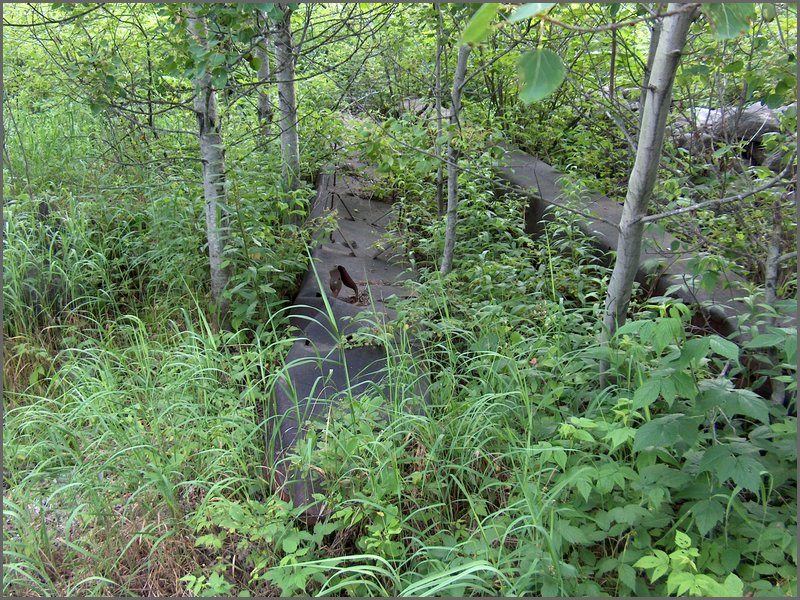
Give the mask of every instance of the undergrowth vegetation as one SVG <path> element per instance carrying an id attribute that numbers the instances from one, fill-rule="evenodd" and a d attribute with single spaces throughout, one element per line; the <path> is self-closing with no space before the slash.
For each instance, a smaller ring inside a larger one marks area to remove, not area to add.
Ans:
<path id="1" fill-rule="evenodd" d="M 610 263 L 570 211 L 552 211 L 536 239 L 525 232 L 525 200 L 493 179 L 503 140 L 519 142 L 569 171 L 565 189 L 618 191 L 628 157 L 624 139 L 590 114 L 573 123 L 575 106 L 553 100 L 536 108 L 552 118 L 500 110 L 510 100 L 478 95 L 478 77 L 466 89 L 462 132 L 458 242 L 453 271 L 439 274 L 446 220 L 437 214 L 437 159 L 444 146 L 433 119 L 394 113 L 379 123 L 339 112 L 343 94 L 332 77 L 299 76 L 302 181 L 296 190 L 282 190 L 279 139 L 255 141 L 244 78 L 220 93 L 220 112 L 226 125 L 229 240 L 225 253 L 232 332 L 213 326 L 202 180 L 192 113 L 170 113 L 159 123 L 177 135 L 129 134 L 123 119 L 62 98 L 39 75 L 26 82 L 20 63 L 12 68 L 4 165 L 3 294 L 3 594 L 10 596 L 654 596 L 797 596 L 796 331 L 780 319 L 797 312 L 797 276 L 785 268 L 773 303 L 762 302 L 760 259 L 743 260 L 770 222 L 774 189 L 758 196 L 748 217 L 701 211 L 695 229 L 723 249 L 695 265 L 712 287 L 733 264 L 753 276 L 738 332 L 748 336 L 743 347 L 697 326 L 694 308 L 637 286 L 628 321 L 606 346 L 598 343 Z M 332 216 L 305 223 L 314 175 L 345 160 L 362 166 L 360 192 L 395 203 L 386 236 L 415 268 L 407 298 L 387 300 L 397 318 L 346 341 L 382 346 L 387 356 L 385 391 L 349 397 L 308 428 L 288 459 L 299 473 L 318 480 L 323 517 L 316 522 L 276 491 L 267 431 L 271 393 L 289 367 L 284 358 L 296 339 L 285 313 L 310 263 L 310 249 L 333 230 Z M 661 210 L 682 206 L 686 182 L 713 196 L 722 184 L 698 167 L 693 170 L 673 156 L 664 163 L 684 170 L 659 180 Z M 361 87 L 384 75 L 372 62 L 361 71 L 344 62 Z M 393 106 L 390 95 L 354 88 L 372 104 Z M 784 211 L 782 251 L 797 230 L 793 217 Z M 762 391 L 782 385 L 785 404 L 769 402 Z M 521 130 L 518 120 L 536 117 L 540 127 Z M 178 77 L 166 77 L 158 84 L 170 93 Z M 600 361 L 609 364 L 605 382 L 597 375 Z M 335 59 L 342 47 L 319 45 Z M 497 67 L 516 68 L 504 54 Z M 751 168 L 755 180 L 769 175 Z"/>

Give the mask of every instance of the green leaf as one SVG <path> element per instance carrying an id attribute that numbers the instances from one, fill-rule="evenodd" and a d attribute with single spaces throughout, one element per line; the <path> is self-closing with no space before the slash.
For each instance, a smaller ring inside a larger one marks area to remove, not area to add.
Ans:
<path id="1" fill-rule="evenodd" d="M 726 65 L 722 70 L 723 73 L 734 73 L 742 71 L 744 67 L 744 60 L 736 60 Z"/>
<path id="2" fill-rule="evenodd" d="M 254 71 L 258 71 L 262 63 L 262 60 L 258 57 L 254 55 L 251 55 L 248 60 L 249 65 Z"/>
<path id="3" fill-rule="evenodd" d="M 666 573 L 670 566 L 670 560 L 668 555 L 664 551 L 657 549 L 653 549 L 654 556 L 646 556 L 639 559 L 634 565 L 634 567 L 643 568 L 653 568 L 654 570 L 651 576 L 651 582 L 654 582 Z"/>
<path id="4" fill-rule="evenodd" d="M 708 337 L 699 337 L 697 338 L 691 338 L 686 342 L 681 350 L 681 359 L 679 362 L 679 368 L 687 365 L 691 363 L 697 364 L 701 360 L 706 357 L 710 346 L 710 342 Z"/>
<path id="5" fill-rule="evenodd" d="M 786 336 L 781 334 L 771 333 L 764 334 L 760 334 L 756 336 L 751 340 L 745 344 L 745 348 L 767 348 L 776 347 L 783 343 Z"/>
<path id="6" fill-rule="evenodd" d="M 593 489 L 591 484 L 586 478 L 581 478 L 576 481 L 576 486 L 579 492 L 584 499 L 584 501 L 588 501 L 588 499 Z"/>
<path id="7" fill-rule="evenodd" d="M 667 582 L 667 591 L 669 595 L 676 592 L 679 596 L 690 589 L 694 583 L 694 577 L 692 573 L 677 571 L 673 571 L 669 576 Z"/>
<path id="8" fill-rule="evenodd" d="M 711 472 L 716 476 L 720 483 L 724 484 L 729 478 L 737 485 L 759 495 L 761 483 L 761 473 L 764 469 L 762 464 L 751 456 L 736 456 L 730 444 L 718 444 L 707 449 L 699 462 L 700 472 Z"/>
<path id="9" fill-rule="evenodd" d="M 636 572 L 634 568 L 627 564 L 619 564 L 618 571 L 619 581 L 631 591 L 635 590 L 636 586 Z"/>
<path id="10" fill-rule="evenodd" d="M 697 528 L 701 535 L 705 535 L 718 523 L 723 519 L 725 512 L 724 507 L 716 500 L 712 498 L 700 501 L 693 505 L 690 511 L 694 517 Z"/>
<path id="11" fill-rule="evenodd" d="M 746 416 L 759 421 L 764 424 L 769 424 L 769 408 L 766 400 L 749 390 L 743 389 L 734 389 L 727 394 L 723 405 L 723 411 L 729 415 L 737 414 Z"/>
<path id="12" fill-rule="evenodd" d="M 651 378 L 644 382 L 634 393 L 632 401 L 632 409 L 636 410 L 652 404 L 656 401 L 659 395 L 661 384 L 661 380 L 656 378 Z"/>
<path id="13" fill-rule="evenodd" d="M 557 524 L 556 528 L 566 542 L 573 544 L 589 544 L 590 541 L 582 530 L 578 527 L 574 526 L 562 521 Z"/>
<path id="14" fill-rule="evenodd" d="M 660 353 L 669 345 L 676 342 L 679 338 L 682 332 L 682 325 L 679 319 L 667 318 L 659 318 L 654 329 L 652 339 L 653 347 L 655 351 Z"/>
<path id="15" fill-rule="evenodd" d="M 684 399 L 694 400 L 697 395 L 697 386 L 692 376 L 685 372 L 681 371 L 677 371 L 671 375 L 670 380 L 674 384 L 677 396 Z"/>
<path id="16" fill-rule="evenodd" d="M 227 82 L 228 78 L 228 73 L 223 70 L 214 72 L 212 79 L 212 83 L 213 87 L 217 90 L 222 90 L 225 86 Z"/>
<path id="17" fill-rule="evenodd" d="M 508 19 L 509 22 L 513 23 L 544 13 L 557 3 L 530 3 L 523 5 L 514 12 Z"/>
<path id="18" fill-rule="evenodd" d="M 223 541 L 218 534 L 207 534 L 197 538 L 195 542 L 195 546 L 203 546 L 216 549 L 222 549 Z"/>
<path id="19" fill-rule="evenodd" d="M 691 539 L 686 533 L 679 531 L 675 531 L 675 543 L 679 548 L 684 549 L 688 549 L 691 545 Z"/>
<path id="20" fill-rule="evenodd" d="M 720 355 L 733 361 L 738 361 L 739 353 L 739 348 L 736 344 L 717 335 L 712 335 L 708 337 L 710 350 Z"/>
<path id="21" fill-rule="evenodd" d="M 300 541 L 298 536 L 294 534 L 288 534 L 282 541 L 282 548 L 285 553 L 290 554 L 294 553 L 297 549 Z"/>
<path id="22" fill-rule="evenodd" d="M 656 567 L 660 565 L 669 563 L 668 555 L 662 551 L 657 549 L 653 551 L 657 554 L 656 555 L 644 556 L 642 557 L 634 563 L 633 567 L 647 569 Z"/>
<path id="23" fill-rule="evenodd" d="M 490 24 L 500 7 L 500 3 L 488 3 L 481 6 L 469 21 L 464 30 L 459 41 L 459 45 L 468 44 L 475 45 L 483 41 L 488 35 L 490 31 Z"/>
<path id="24" fill-rule="evenodd" d="M 730 597 L 742 597 L 744 593 L 743 590 L 743 582 L 736 574 L 730 573 L 723 582 L 724 595 Z"/>
<path id="25" fill-rule="evenodd" d="M 659 447 L 670 448 L 682 439 L 690 444 L 696 440 L 698 433 L 696 419 L 677 413 L 657 418 L 641 426 L 637 431 L 633 447 L 635 453 L 650 447 Z"/>
<path id="26" fill-rule="evenodd" d="M 748 29 L 755 12 L 755 6 L 753 3 L 735 4 L 712 4 L 703 4 L 703 9 L 711 25 L 714 35 L 718 39 L 727 39 L 734 38 Z"/>
<path id="27" fill-rule="evenodd" d="M 559 56 L 554 52 L 548 49 L 537 49 L 523 54 L 519 61 L 519 68 L 522 81 L 522 88 L 520 92 L 520 98 L 523 103 L 528 104 L 543 99 L 556 90 L 563 81 L 565 76 L 565 68 Z"/>
<path id="28" fill-rule="evenodd" d="M 727 547 L 720 553 L 720 562 L 723 568 L 732 572 L 739 564 L 741 560 L 741 553 L 735 548 L 731 547 Z"/>
<path id="29" fill-rule="evenodd" d="M 612 430 L 603 438 L 611 441 L 611 449 L 612 451 L 629 440 L 635 438 L 636 430 L 630 427 L 623 427 Z"/>

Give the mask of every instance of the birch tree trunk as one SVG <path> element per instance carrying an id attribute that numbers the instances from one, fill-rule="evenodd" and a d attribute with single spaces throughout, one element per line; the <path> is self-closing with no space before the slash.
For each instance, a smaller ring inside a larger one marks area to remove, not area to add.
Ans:
<path id="1" fill-rule="evenodd" d="M 285 190 L 297 190 L 300 167 L 299 160 L 299 146 L 297 130 L 297 112 L 295 82 L 295 59 L 291 25 L 291 18 L 292 10 L 285 4 L 277 4 L 283 12 L 283 18 L 274 22 L 273 38 L 276 60 L 276 76 L 278 91 L 278 103 L 282 164 L 282 182 Z"/>
<path id="2" fill-rule="evenodd" d="M 436 154 L 439 159 L 436 178 L 436 191 L 437 213 L 440 218 L 444 214 L 443 173 L 443 167 L 441 159 L 441 147 L 438 141 L 442 134 L 443 129 L 442 122 L 442 93 L 441 60 L 444 47 L 443 32 L 443 21 L 440 3 L 435 3 L 434 5 L 437 15 L 437 47 L 435 59 L 435 92 L 437 131 Z"/>
<path id="3" fill-rule="evenodd" d="M 639 125 L 641 131 L 646 95 L 654 62 L 655 54 L 659 41 L 662 25 L 656 20 L 652 22 L 650 34 L 650 42 L 647 60 L 644 73 L 642 87 L 639 100 Z"/>
<path id="4" fill-rule="evenodd" d="M 269 29 L 266 24 L 263 29 L 262 39 L 256 49 L 256 56 L 260 62 L 258 70 L 258 77 L 260 82 L 258 94 L 258 114 L 262 137 L 261 144 L 266 145 L 271 134 L 271 127 L 273 119 L 273 109 L 270 97 L 270 86 L 269 81 L 271 72 L 269 50 L 270 42 Z M 267 23 L 266 16 L 263 17 Z"/>
<path id="5" fill-rule="evenodd" d="M 228 216 L 224 207 L 226 202 L 224 154 L 224 150 L 217 110 L 216 92 L 211 84 L 211 72 L 207 71 L 194 81 L 195 93 L 193 101 L 193 109 L 197 117 L 201 161 L 202 165 L 206 224 L 210 269 L 211 290 L 217 313 L 214 317 L 214 323 L 218 329 L 229 329 L 229 303 L 222 294 L 230 278 L 230 270 L 222 266 L 223 257 L 228 233 Z M 187 9 L 189 31 L 201 47 L 208 49 L 207 29 L 205 19 L 197 16 L 194 9 Z"/>
<path id="6" fill-rule="evenodd" d="M 641 220 L 646 214 L 655 184 L 660 160 L 667 117 L 670 109 L 674 79 L 687 36 L 687 32 L 696 12 L 696 8 L 664 18 L 663 27 L 653 61 L 653 67 L 645 93 L 644 105 L 636 155 L 621 218 L 617 254 L 605 304 L 603 341 L 610 339 L 617 327 L 624 324 L 636 273 L 639 267 L 644 224 Z M 669 4 L 668 12 L 680 9 L 679 4 Z"/>
<path id="7" fill-rule="evenodd" d="M 452 101 L 450 115 L 450 129 L 448 135 L 448 159 L 447 163 L 448 179 L 447 189 L 448 193 L 444 252 L 440 271 L 442 275 L 448 274 L 452 269 L 456 232 L 458 200 L 458 161 L 460 152 L 455 143 L 457 132 L 460 128 L 459 118 L 462 90 L 466 77 L 467 63 L 471 47 L 467 44 L 461 46 L 459 50 L 451 97 Z"/>

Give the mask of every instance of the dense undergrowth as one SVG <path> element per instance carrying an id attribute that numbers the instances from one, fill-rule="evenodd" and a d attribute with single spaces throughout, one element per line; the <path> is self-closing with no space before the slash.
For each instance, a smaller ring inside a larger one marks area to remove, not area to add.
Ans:
<path id="1" fill-rule="evenodd" d="M 401 241 L 417 271 L 413 300 L 395 301 L 398 318 L 386 328 L 366 331 L 361 341 L 386 345 L 390 397 L 355 397 L 314 427 L 293 458 L 302 472 L 314 472 L 324 483 L 326 518 L 312 525 L 271 490 L 263 440 L 264 406 L 293 339 L 282 313 L 306 268 L 311 229 L 294 224 L 312 193 L 308 184 L 290 196 L 279 191 L 278 142 L 259 147 L 242 135 L 228 150 L 233 277 L 229 287 L 234 333 L 218 333 L 208 324 L 209 293 L 198 164 L 176 160 L 145 168 L 151 157 L 189 155 L 188 150 L 167 136 L 126 143 L 114 125 L 75 104 L 51 104 L 31 113 L 11 137 L 6 168 L 3 293 L 4 473 L 3 592 L 7 595 L 714 595 L 796 595 L 796 420 L 793 406 L 774 405 L 753 392 L 768 381 L 785 383 L 787 399 L 796 396 L 796 329 L 770 326 L 771 317 L 796 312 L 795 299 L 753 308 L 740 325 L 752 337 L 747 349 L 692 328 L 689 308 L 641 290 L 609 349 L 596 343 L 609 273 L 607 263 L 568 212 L 555 214 L 538 240 L 524 234 L 522 198 L 494 190 L 491 169 L 501 135 L 464 119 L 458 254 L 454 271 L 443 279 L 438 273 L 445 223 L 435 216 L 435 129 L 407 116 L 346 132 L 331 112 L 311 107 L 303 117 L 305 179 L 332 158 L 321 149 L 335 138 L 380 173 L 374 191 L 399 203 L 390 234 Z M 611 141 L 603 156 L 579 154 L 612 180 L 623 152 Z M 430 374 L 426 399 L 407 392 L 411 360 Z M 560 150 L 582 135 L 576 154 L 592 145 L 594 136 L 575 129 Z M 556 122 L 528 136 L 530 143 L 555 138 Z M 604 359 L 611 365 L 607 383 L 600 387 L 597 364 Z M 787 279 L 781 294 L 792 299 L 797 280 Z M 105 146 L 126 151 L 95 156 Z M 748 360 L 756 378 L 743 377 Z"/>

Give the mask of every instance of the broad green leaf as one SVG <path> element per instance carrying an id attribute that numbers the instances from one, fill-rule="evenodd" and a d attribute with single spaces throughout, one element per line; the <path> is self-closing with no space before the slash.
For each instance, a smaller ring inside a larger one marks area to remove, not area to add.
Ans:
<path id="1" fill-rule="evenodd" d="M 497 12 L 500 7 L 500 3 L 489 3 L 481 6 L 476 12 L 470 20 L 462 33 L 459 43 L 460 45 L 467 44 L 477 45 L 484 40 L 488 35 L 490 31 L 490 25 Z"/>
<path id="2" fill-rule="evenodd" d="M 637 452 L 650 447 L 657 447 L 672 448 L 678 441 L 683 440 L 691 445 L 696 439 L 698 434 L 696 419 L 677 413 L 657 418 L 639 427 L 634 441 L 633 450 Z"/>
<path id="3" fill-rule="evenodd" d="M 677 396 L 684 399 L 694 400 L 697 395 L 697 386 L 692 376 L 685 372 L 681 371 L 677 371 L 670 376 L 670 381 L 674 384 Z"/>
<path id="4" fill-rule="evenodd" d="M 776 347 L 783 343 L 786 336 L 781 334 L 771 333 L 767 333 L 763 334 L 760 334 L 756 336 L 751 340 L 745 344 L 745 348 L 767 348 Z"/>
<path id="5" fill-rule="evenodd" d="M 631 333 L 637 333 L 644 325 L 647 321 L 637 320 L 632 320 L 627 322 L 616 330 L 615 335 L 620 336 Z"/>
<path id="6" fill-rule="evenodd" d="M 557 3 L 530 3 L 523 5 L 514 12 L 508 19 L 509 22 L 513 23 L 544 13 Z"/>
<path id="7" fill-rule="evenodd" d="M 590 541 L 581 529 L 566 522 L 561 521 L 557 523 L 556 528 L 566 542 L 573 544 L 589 544 Z"/>
<path id="8" fill-rule="evenodd" d="M 741 560 L 741 554 L 738 549 L 728 546 L 720 553 L 720 563 L 724 569 L 732 572 L 739 564 Z"/>
<path id="9" fill-rule="evenodd" d="M 655 402 L 659 395 L 661 384 L 661 380 L 656 378 L 651 378 L 644 382 L 634 393 L 632 401 L 632 409 L 636 410 L 652 404 Z"/>
<path id="10" fill-rule="evenodd" d="M 748 29 L 755 12 L 755 5 L 751 3 L 736 4 L 728 3 L 712 4 L 703 4 L 703 9 L 711 25 L 714 35 L 718 39 L 727 39 L 734 38 Z"/>
<path id="11" fill-rule="evenodd" d="M 739 353 L 739 348 L 736 344 L 717 335 L 712 335 L 708 337 L 710 350 L 724 357 L 734 361 L 738 361 Z"/>
<path id="12" fill-rule="evenodd" d="M 769 408 L 765 400 L 750 390 L 742 389 L 734 389 L 727 394 L 723 405 L 723 411 L 729 416 L 734 414 L 743 415 L 759 421 L 764 424 L 769 424 Z"/>
<path id="13" fill-rule="evenodd" d="M 679 362 L 678 368 L 682 368 L 690 363 L 695 363 L 696 364 L 706 356 L 709 350 L 710 344 L 708 337 L 698 337 L 689 339 L 681 350 L 681 359 Z"/>
<path id="14" fill-rule="evenodd" d="M 677 391 L 675 383 L 672 378 L 666 378 L 661 381 L 660 394 L 670 407 L 671 407 L 677 395 Z"/>
<path id="15" fill-rule="evenodd" d="M 665 559 L 655 556 L 643 556 L 633 564 L 634 567 L 647 569 L 656 567 L 663 563 Z M 663 558 L 666 558 L 666 561 L 668 564 L 669 560 L 665 553 Z M 660 552 L 657 549 L 656 552 Z"/>
<path id="16" fill-rule="evenodd" d="M 196 539 L 195 544 L 197 546 L 203 546 L 212 548 L 217 549 L 221 549 L 223 544 L 223 540 L 216 534 L 207 534 L 201 536 Z"/>
<path id="17" fill-rule="evenodd" d="M 723 67 L 722 72 L 725 73 L 734 73 L 742 71 L 744 67 L 744 61 L 740 59 L 732 62 Z"/>
<path id="18" fill-rule="evenodd" d="M 760 493 L 761 479 L 761 473 L 764 469 L 760 462 L 751 456 L 739 456 L 735 455 L 731 446 L 727 444 L 718 444 L 707 449 L 699 462 L 700 472 L 711 472 L 716 476 L 719 482 L 723 484 L 729 479 L 738 485 L 756 494 Z"/>
<path id="19" fill-rule="evenodd" d="M 659 318 L 654 329 L 652 340 L 653 347 L 655 351 L 660 353 L 669 345 L 676 342 L 679 339 L 682 332 L 682 324 L 678 319 L 668 318 Z"/>
<path id="20" fill-rule="evenodd" d="M 217 90 L 222 90 L 225 86 L 227 82 L 228 78 L 228 73 L 223 70 L 219 70 L 214 72 L 212 76 L 212 83 L 213 87 Z"/>
<path id="21" fill-rule="evenodd" d="M 636 586 L 636 572 L 634 568 L 627 564 L 619 564 L 618 571 L 619 581 L 631 591 L 635 590 Z"/>
<path id="22" fill-rule="evenodd" d="M 679 548 L 684 549 L 688 549 L 691 545 L 691 539 L 686 533 L 679 531 L 675 531 L 675 543 Z"/>
<path id="23" fill-rule="evenodd" d="M 603 438 L 611 441 L 611 449 L 612 451 L 629 440 L 635 437 L 636 430 L 630 427 L 622 427 L 611 431 Z"/>
<path id="24" fill-rule="evenodd" d="M 651 576 L 651 582 L 654 582 L 666 573 L 670 566 L 670 560 L 668 555 L 664 551 L 657 549 L 652 550 L 656 556 L 646 556 L 639 559 L 634 565 L 634 567 L 641 568 L 653 568 L 654 570 Z"/>
<path id="25" fill-rule="evenodd" d="M 723 519 L 725 512 L 724 508 L 716 499 L 707 499 L 695 503 L 691 509 L 691 512 L 694 517 L 697 528 L 701 535 L 708 533 L 713 527 Z"/>
<path id="26" fill-rule="evenodd" d="M 225 57 L 223 54 L 215 53 L 210 55 L 208 62 L 208 68 L 214 69 L 222 65 L 225 61 Z"/>
<path id="27" fill-rule="evenodd" d="M 743 590 L 743 581 L 735 574 L 730 572 L 723 583 L 724 595 L 728 597 L 741 597 L 744 595 Z"/>
<path id="28" fill-rule="evenodd" d="M 679 596 L 691 589 L 694 583 L 694 576 L 692 573 L 679 571 L 673 571 L 669 576 L 667 582 L 667 590 L 669 594 L 675 593 Z"/>
<path id="29" fill-rule="evenodd" d="M 563 81 L 565 76 L 565 68 L 559 56 L 554 52 L 548 49 L 538 49 L 524 53 L 519 60 L 519 67 L 522 83 L 522 88 L 520 92 L 520 99 L 526 104 L 543 99 L 556 90 Z"/>
<path id="30" fill-rule="evenodd" d="M 248 60 L 249 65 L 254 71 L 258 71 L 262 63 L 262 60 L 258 57 L 254 55 L 251 55 Z"/>

